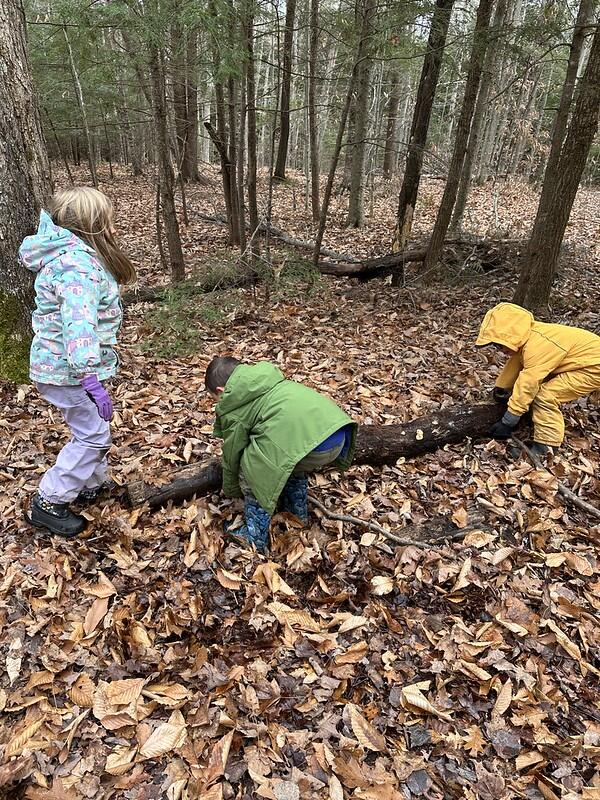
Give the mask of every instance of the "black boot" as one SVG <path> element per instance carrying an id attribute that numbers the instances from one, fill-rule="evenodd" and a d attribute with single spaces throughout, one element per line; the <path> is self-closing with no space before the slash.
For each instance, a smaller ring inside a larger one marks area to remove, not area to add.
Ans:
<path id="1" fill-rule="evenodd" d="M 107 479 L 100 486 L 92 488 L 85 488 L 80 491 L 75 501 L 76 504 L 84 506 L 93 503 L 101 496 L 109 496 L 113 490 L 117 488 L 116 482 L 111 479 Z"/>
<path id="2" fill-rule="evenodd" d="M 68 538 L 73 538 L 82 532 L 87 526 L 87 521 L 83 516 L 74 514 L 70 509 L 68 503 L 51 503 L 37 494 L 33 498 L 30 505 L 29 514 L 26 518 L 30 524 L 37 528 L 44 528 L 55 534 Z"/>
<path id="3" fill-rule="evenodd" d="M 533 441 L 529 446 L 530 449 L 534 455 L 543 460 L 544 459 L 553 452 L 552 448 L 545 444 Z"/>
<path id="4" fill-rule="evenodd" d="M 544 465 L 549 457 L 553 452 L 552 447 L 541 443 L 529 440 L 524 443 L 534 456 L 540 460 Z M 517 459 L 524 458 L 526 454 L 518 444 L 509 444 L 508 451 L 511 457 Z"/>

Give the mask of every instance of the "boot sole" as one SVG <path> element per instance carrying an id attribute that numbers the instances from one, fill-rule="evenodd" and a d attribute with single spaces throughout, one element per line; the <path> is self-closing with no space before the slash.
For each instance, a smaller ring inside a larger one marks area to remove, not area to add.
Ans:
<path id="1" fill-rule="evenodd" d="M 85 527 L 80 531 L 76 533 L 67 533 L 55 531 L 50 528 L 42 523 L 35 522 L 31 519 L 30 514 L 24 513 L 24 517 L 28 524 L 37 530 L 41 530 L 46 531 L 50 534 L 60 536 L 61 538 L 70 539 L 76 538 L 85 531 Z"/>

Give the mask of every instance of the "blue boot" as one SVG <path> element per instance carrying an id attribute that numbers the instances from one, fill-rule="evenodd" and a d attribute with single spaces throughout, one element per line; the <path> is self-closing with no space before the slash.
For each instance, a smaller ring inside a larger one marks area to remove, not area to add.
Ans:
<path id="1" fill-rule="evenodd" d="M 233 537 L 245 540 L 249 544 L 253 544 L 256 548 L 258 552 L 263 553 L 267 552 L 269 543 L 269 528 L 271 517 L 259 504 L 256 499 L 247 497 L 245 500 L 244 512 L 245 524 L 239 528 L 234 530 L 228 530 L 226 527 L 226 532 Z"/>
<path id="2" fill-rule="evenodd" d="M 290 513 L 296 516 L 304 524 L 308 524 L 308 481 L 305 475 L 292 475 L 288 480 L 281 495 L 280 502 L 282 511 Z"/>

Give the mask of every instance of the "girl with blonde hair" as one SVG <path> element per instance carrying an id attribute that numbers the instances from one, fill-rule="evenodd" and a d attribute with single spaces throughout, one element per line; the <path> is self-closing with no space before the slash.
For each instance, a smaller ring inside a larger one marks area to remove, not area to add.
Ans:
<path id="1" fill-rule="evenodd" d="M 35 307 L 32 320 L 34 334 L 30 356 L 30 377 L 43 397 L 61 411 L 73 437 L 61 450 L 53 467 L 46 472 L 30 505 L 28 520 L 34 526 L 65 537 L 77 536 L 86 526 L 86 519 L 70 510 L 72 500 L 82 504 L 95 500 L 102 490 L 110 485 L 106 457 L 111 444 L 109 423 L 113 414 L 112 400 L 103 382 L 116 376 L 119 361 L 114 348 L 122 319 L 118 285 L 135 280 L 135 268 L 117 244 L 112 202 L 97 189 L 78 187 L 57 192 L 50 201 L 48 212 L 42 210 L 37 233 L 23 240 L 19 253 L 23 265 L 35 274 Z"/>

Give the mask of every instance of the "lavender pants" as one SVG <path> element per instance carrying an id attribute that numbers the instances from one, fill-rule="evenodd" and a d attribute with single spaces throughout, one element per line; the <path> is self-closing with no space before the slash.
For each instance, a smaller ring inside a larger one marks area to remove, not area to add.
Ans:
<path id="1" fill-rule="evenodd" d="M 110 424 L 100 418 L 97 408 L 81 386 L 60 386 L 37 383 L 36 386 L 42 397 L 61 411 L 64 418 L 72 433 L 72 438 L 60 451 L 55 465 L 44 474 L 39 486 L 39 492 L 42 497 L 53 503 L 68 503 L 75 499 L 83 488 L 94 488 L 100 485 L 107 479 L 108 467 L 106 456 L 111 445 Z"/>

